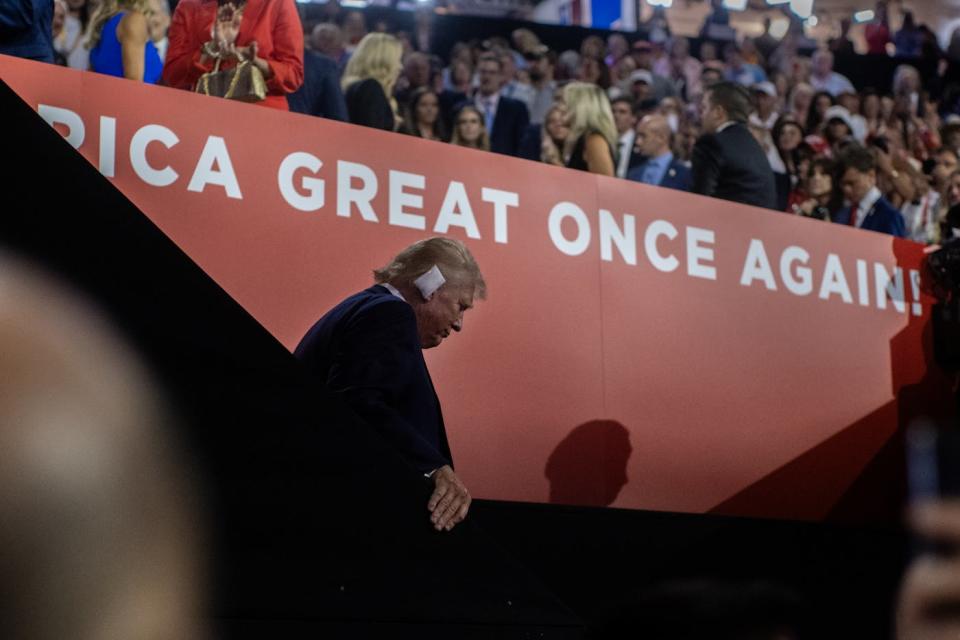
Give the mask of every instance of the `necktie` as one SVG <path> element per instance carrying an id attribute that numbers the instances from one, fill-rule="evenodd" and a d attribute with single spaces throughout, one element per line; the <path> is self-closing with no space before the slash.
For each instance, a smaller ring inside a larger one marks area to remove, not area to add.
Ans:
<path id="1" fill-rule="evenodd" d="M 858 204 L 852 204 L 850 212 L 850 218 L 848 222 L 849 225 L 856 227 L 856 223 L 858 210 Z"/>
<path id="2" fill-rule="evenodd" d="M 487 130 L 488 135 L 492 132 L 494 117 L 493 103 L 492 99 L 487 98 L 484 101 L 485 125 Z"/>

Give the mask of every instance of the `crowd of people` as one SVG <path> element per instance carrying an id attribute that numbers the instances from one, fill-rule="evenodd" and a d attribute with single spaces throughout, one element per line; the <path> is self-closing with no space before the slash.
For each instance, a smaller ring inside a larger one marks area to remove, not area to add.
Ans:
<path id="1" fill-rule="evenodd" d="M 770 35 L 716 43 L 708 37 L 730 20 L 717 2 L 694 52 L 691 40 L 670 34 L 664 11 L 658 12 L 658 38 L 631 40 L 621 33 L 585 37 L 578 50 L 554 51 L 527 28 L 500 37 L 457 43 L 444 61 L 431 50 L 429 28 L 393 33 L 381 24 L 368 33 L 363 12 L 350 11 L 305 29 L 293 0 L 241 0 L 235 4 L 209 0 L 180 0 L 172 17 L 166 0 L 20 0 L 30 11 L 0 11 L 0 51 L 135 80 L 195 91 L 202 76 L 247 63 L 261 75 L 266 89 L 256 102 L 397 133 L 718 198 L 936 244 L 960 235 L 960 86 L 950 84 L 950 65 L 960 63 L 960 33 L 943 52 L 930 32 L 905 13 L 900 30 L 891 31 L 883 2 L 865 33 L 869 52 L 878 56 L 893 48 L 901 61 L 886 86 L 866 87 L 834 70 L 834 56 L 852 54 L 848 20 L 841 24 L 840 36 L 804 55 L 796 29 L 779 40 Z M 386 331 L 378 343 L 366 336 L 347 350 L 330 348 L 330 328 L 358 309 L 352 298 L 319 321 L 296 354 L 326 381 L 330 352 L 359 362 L 362 355 L 405 351 L 392 361 L 403 367 L 422 366 L 418 348 L 431 348 L 462 327 L 463 315 L 486 290 L 477 265 L 465 247 L 447 238 L 414 244 L 376 274 L 377 285 L 356 295 L 370 304 L 360 310 Z M 436 484 L 428 506 L 434 528 L 449 531 L 466 517 L 471 498 L 450 465 L 451 458 L 432 384 L 424 364 L 416 377 L 383 370 L 344 367 L 332 384 L 369 393 L 371 370 L 382 377 L 376 384 L 408 383 L 395 397 L 428 398 L 408 422 L 430 428 L 412 455 L 419 470 Z M 898 638 L 956 637 L 960 625 L 956 604 L 960 590 L 960 566 L 954 553 L 915 561 L 907 573 L 897 613 Z M 109 336 L 102 337 L 82 319 L 57 330 L 68 338 L 78 331 L 110 356 L 98 393 L 131 396 L 130 407 L 107 407 L 108 420 L 78 435 L 98 444 L 141 401 L 140 375 Z M 54 336 L 33 331 L 38 300 L 14 287 L 11 308 L 29 311 L 11 319 L 8 342 L 57 355 L 59 361 L 90 359 L 85 350 L 67 352 Z M 912 525 L 921 536 L 960 546 L 960 508 L 952 501 L 915 510 Z M 174 542 L 157 549 L 175 559 L 159 592 L 175 587 L 188 597 L 169 598 L 174 613 L 194 607 L 192 550 Z M 171 485 L 155 495 L 163 522 L 143 521 L 175 539 L 178 526 L 193 516 L 176 508 L 182 487 Z M 16 544 L 6 544 L 13 576 L 34 570 Z M 0 434 L 14 453 L 30 444 L 28 429 Z M 39 534 L 29 529 L 21 539 L 64 546 L 54 527 Z M 913 61 L 941 62 L 936 77 L 922 77 Z M 173 476 L 162 459 L 153 472 L 161 484 Z M 37 384 L 39 377 L 23 366 L 12 374 L 30 374 L 16 385 Z M 22 475 L 1 486 L 19 489 L 16 480 L 40 469 L 12 467 Z M 50 379 L 60 391 L 73 389 L 78 380 Z M 49 298 L 62 295 L 19 277 Z M 143 451 L 135 447 L 124 453 L 142 464 Z M 155 455 L 154 435 L 147 429 L 143 440 Z M 107 568 L 121 579 L 126 570 L 120 562 Z M 35 507 L 58 513 L 57 501 Z M 398 312 L 406 334 L 397 341 Z M 120 505 L 130 495 L 106 495 Z"/>
<path id="2" fill-rule="evenodd" d="M 11 51 L 75 67 L 194 91 L 204 75 L 249 61 L 263 76 L 265 95 L 243 98 L 274 108 L 287 109 L 452 144 L 720 198 L 935 243 L 953 236 L 960 223 L 960 99 L 960 84 L 950 82 L 950 69 L 960 65 L 960 29 L 944 51 L 930 30 L 904 11 L 899 29 L 891 29 L 885 3 L 877 3 L 875 20 L 864 31 L 868 51 L 876 55 L 894 51 L 900 63 L 884 86 L 867 86 L 834 70 L 834 54 L 851 56 L 850 19 L 841 19 L 839 35 L 811 51 L 798 21 L 780 39 L 771 36 L 769 17 L 762 37 L 720 40 L 729 28 L 729 13 L 716 1 L 698 40 L 671 35 L 666 13 L 659 10 L 652 40 L 631 40 L 623 33 L 585 37 L 577 50 L 553 51 L 530 29 L 521 28 L 497 37 L 455 43 L 445 60 L 431 50 L 430 12 L 418 12 L 413 31 L 398 31 L 381 21 L 368 30 L 364 13 L 329 3 L 328 20 L 305 25 L 293 0 L 179 1 L 171 20 L 169 0 L 54 0 L 47 57 L 17 42 Z M 940 75 L 922 78 L 919 70 L 932 62 Z M 39 6 L 46 0 L 19 0 Z"/>
<path id="3" fill-rule="evenodd" d="M 956 99 L 959 90 L 943 77 L 960 46 L 941 50 L 931 32 L 905 12 L 900 30 L 891 30 L 883 2 L 878 4 L 876 22 L 866 26 L 866 40 L 870 53 L 893 51 L 901 63 L 883 86 L 869 87 L 834 70 L 834 56 L 853 54 L 849 19 L 842 20 L 839 36 L 804 54 L 806 39 L 796 28 L 777 40 L 766 31 L 762 37 L 720 42 L 667 35 L 656 42 L 629 39 L 622 34 L 585 37 L 578 50 L 552 51 L 531 30 L 519 29 L 500 37 L 456 43 L 446 60 L 420 48 L 423 41 L 406 32 L 366 34 L 361 14 L 350 12 L 343 18 L 314 25 L 306 42 L 311 51 L 333 61 L 347 100 L 343 110 L 323 105 L 295 105 L 298 110 L 429 139 L 716 197 L 933 243 L 952 237 L 960 215 L 960 184 L 960 113 Z M 922 78 L 917 68 L 924 68 L 942 60 L 937 78 Z M 705 32 L 725 18 L 717 11 L 706 21 Z"/>

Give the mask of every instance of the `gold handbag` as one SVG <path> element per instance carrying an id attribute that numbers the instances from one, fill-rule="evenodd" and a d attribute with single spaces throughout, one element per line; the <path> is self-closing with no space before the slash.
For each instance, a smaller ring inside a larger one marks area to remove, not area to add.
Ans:
<path id="1" fill-rule="evenodd" d="M 256 102 L 264 100 L 266 96 L 266 84 L 261 71 L 248 60 L 241 61 L 234 67 L 228 70 L 220 71 L 220 58 L 217 58 L 213 71 L 203 74 L 199 79 L 196 86 L 196 92 L 204 95 L 220 97 L 246 102 Z"/>

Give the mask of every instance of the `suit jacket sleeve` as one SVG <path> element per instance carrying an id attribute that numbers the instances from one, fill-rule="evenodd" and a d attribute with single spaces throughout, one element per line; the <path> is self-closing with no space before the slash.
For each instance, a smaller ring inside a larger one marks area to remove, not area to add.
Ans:
<path id="1" fill-rule="evenodd" d="M 510 116 L 511 126 L 508 134 L 510 137 L 510 147 L 508 153 L 513 156 L 520 156 L 520 144 L 523 140 L 523 134 L 527 132 L 527 127 L 530 126 L 530 113 L 527 109 L 527 105 L 520 101 L 511 98 L 509 102 Z M 501 101 L 505 100 L 501 97 Z"/>
<path id="2" fill-rule="evenodd" d="M 202 44 L 210 38 L 209 33 L 201 40 L 199 20 L 196 5 L 188 2 L 180 2 L 175 9 L 168 32 L 168 49 L 162 72 L 163 83 L 168 86 L 191 91 L 201 75 L 212 70 L 214 65 L 212 60 L 207 64 L 200 64 Z"/>
<path id="3" fill-rule="evenodd" d="M 907 237 L 905 222 L 903 216 L 898 209 L 892 207 L 889 211 L 890 229 L 891 234 L 897 237 L 903 238 Z"/>
<path id="4" fill-rule="evenodd" d="M 541 148 L 542 132 L 541 125 L 531 124 L 525 129 L 518 148 L 518 157 L 535 161 L 540 161 L 541 155 Z"/>
<path id="5" fill-rule="evenodd" d="M 0 2 L 0 34 L 15 33 L 29 29 L 33 25 L 35 14 L 34 9 L 33 0 L 12 0 L 7 2 Z"/>
<path id="6" fill-rule="evenodd" d="M 336 69 L 336 64 L 333 63 L 331 70 L 323 76 L 320 88 L 320 105 L 321 115 L 327 118 L 345 122 L 349 121 L 346 105 L 342 91 L 339 84 L 339 76 Z"/>
<path id="7" fill-rule="evenodd" d="M 425 367 L 421 373 L 422 357 L 414 312 L 408 304 L 398 300 L 377 304 L 371 309 L 357 315 L 349 324 L 339 342 L 339 350 L 330 369 L 327 384 L 329 389 L 346 400 L 347 404 L 365 421 L 373 427 L 422 472 L 429 472 L 451 462 L 411 424 L 397 409 L 407 398 L 403 397 L 406 381 L 426 374 Z"/>
<path id="8" fill-rule="evenodd" d="M 695 144 L 692 155 L 692 175 L 691 192 L 711 196 L 716 192 L 721 168 L 721 149 L 716 136 L 708 134 L 701 137 Z"/>
<path id="9" fill-rule="evenodd" d="M 674 161 L 672 167 L 675 172 L 676 176 L 674 180 L 674 185 L 676 189 L 684 191 L 689 191 L 691 186 L 691 174 L 690 169 L 680 162 Z"/>
<path id="10" fill-rule="evenodd" d="M 513 155 L 519 156 L 521 142 L 528 127 L 530 117 L 526 104 L 519 100 L 515 100 L 516 117 L 514 123 L 514 128 L 512 133 L 513 137 Z"/>
<path id="11" fill-rule="evenodd" d="M 274 75 L 267 82 L 267 88 L 276 93 L 288 94 L 297 90 L 303 83 L 303 55 L 304 45 L 303 30 L 294 0 L 284 0 L 277 5 L 276 17 L 272 24 L 271 35 L 273 48 L 267 58 L 267 62 Z"/>

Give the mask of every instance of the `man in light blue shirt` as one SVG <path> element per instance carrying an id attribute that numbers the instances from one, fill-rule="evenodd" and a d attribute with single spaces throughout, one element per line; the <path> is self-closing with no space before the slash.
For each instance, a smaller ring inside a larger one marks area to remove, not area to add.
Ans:
<path id="1" fill-rule="evenodd" d="M 646 184 L 659 185 L 661 182 L 673 158 L 672 152 L 668 151 L 658 156 L 647 160 L 643 166 L 642 173 L 640 181 Z"/>
<path id="2" fill-rule="evenodd" d="M 628 179 L 652 185 L 688 191 L 691 183 L 691 173 L 688 167 L 675 159 L 670 147 L 672 133 L 666 118 L 660 115 L 650 115 L 643 118 L 637 126 L 636 145 L 640 152 L 647 160 L 630 170 L 627 175 Z"/>

